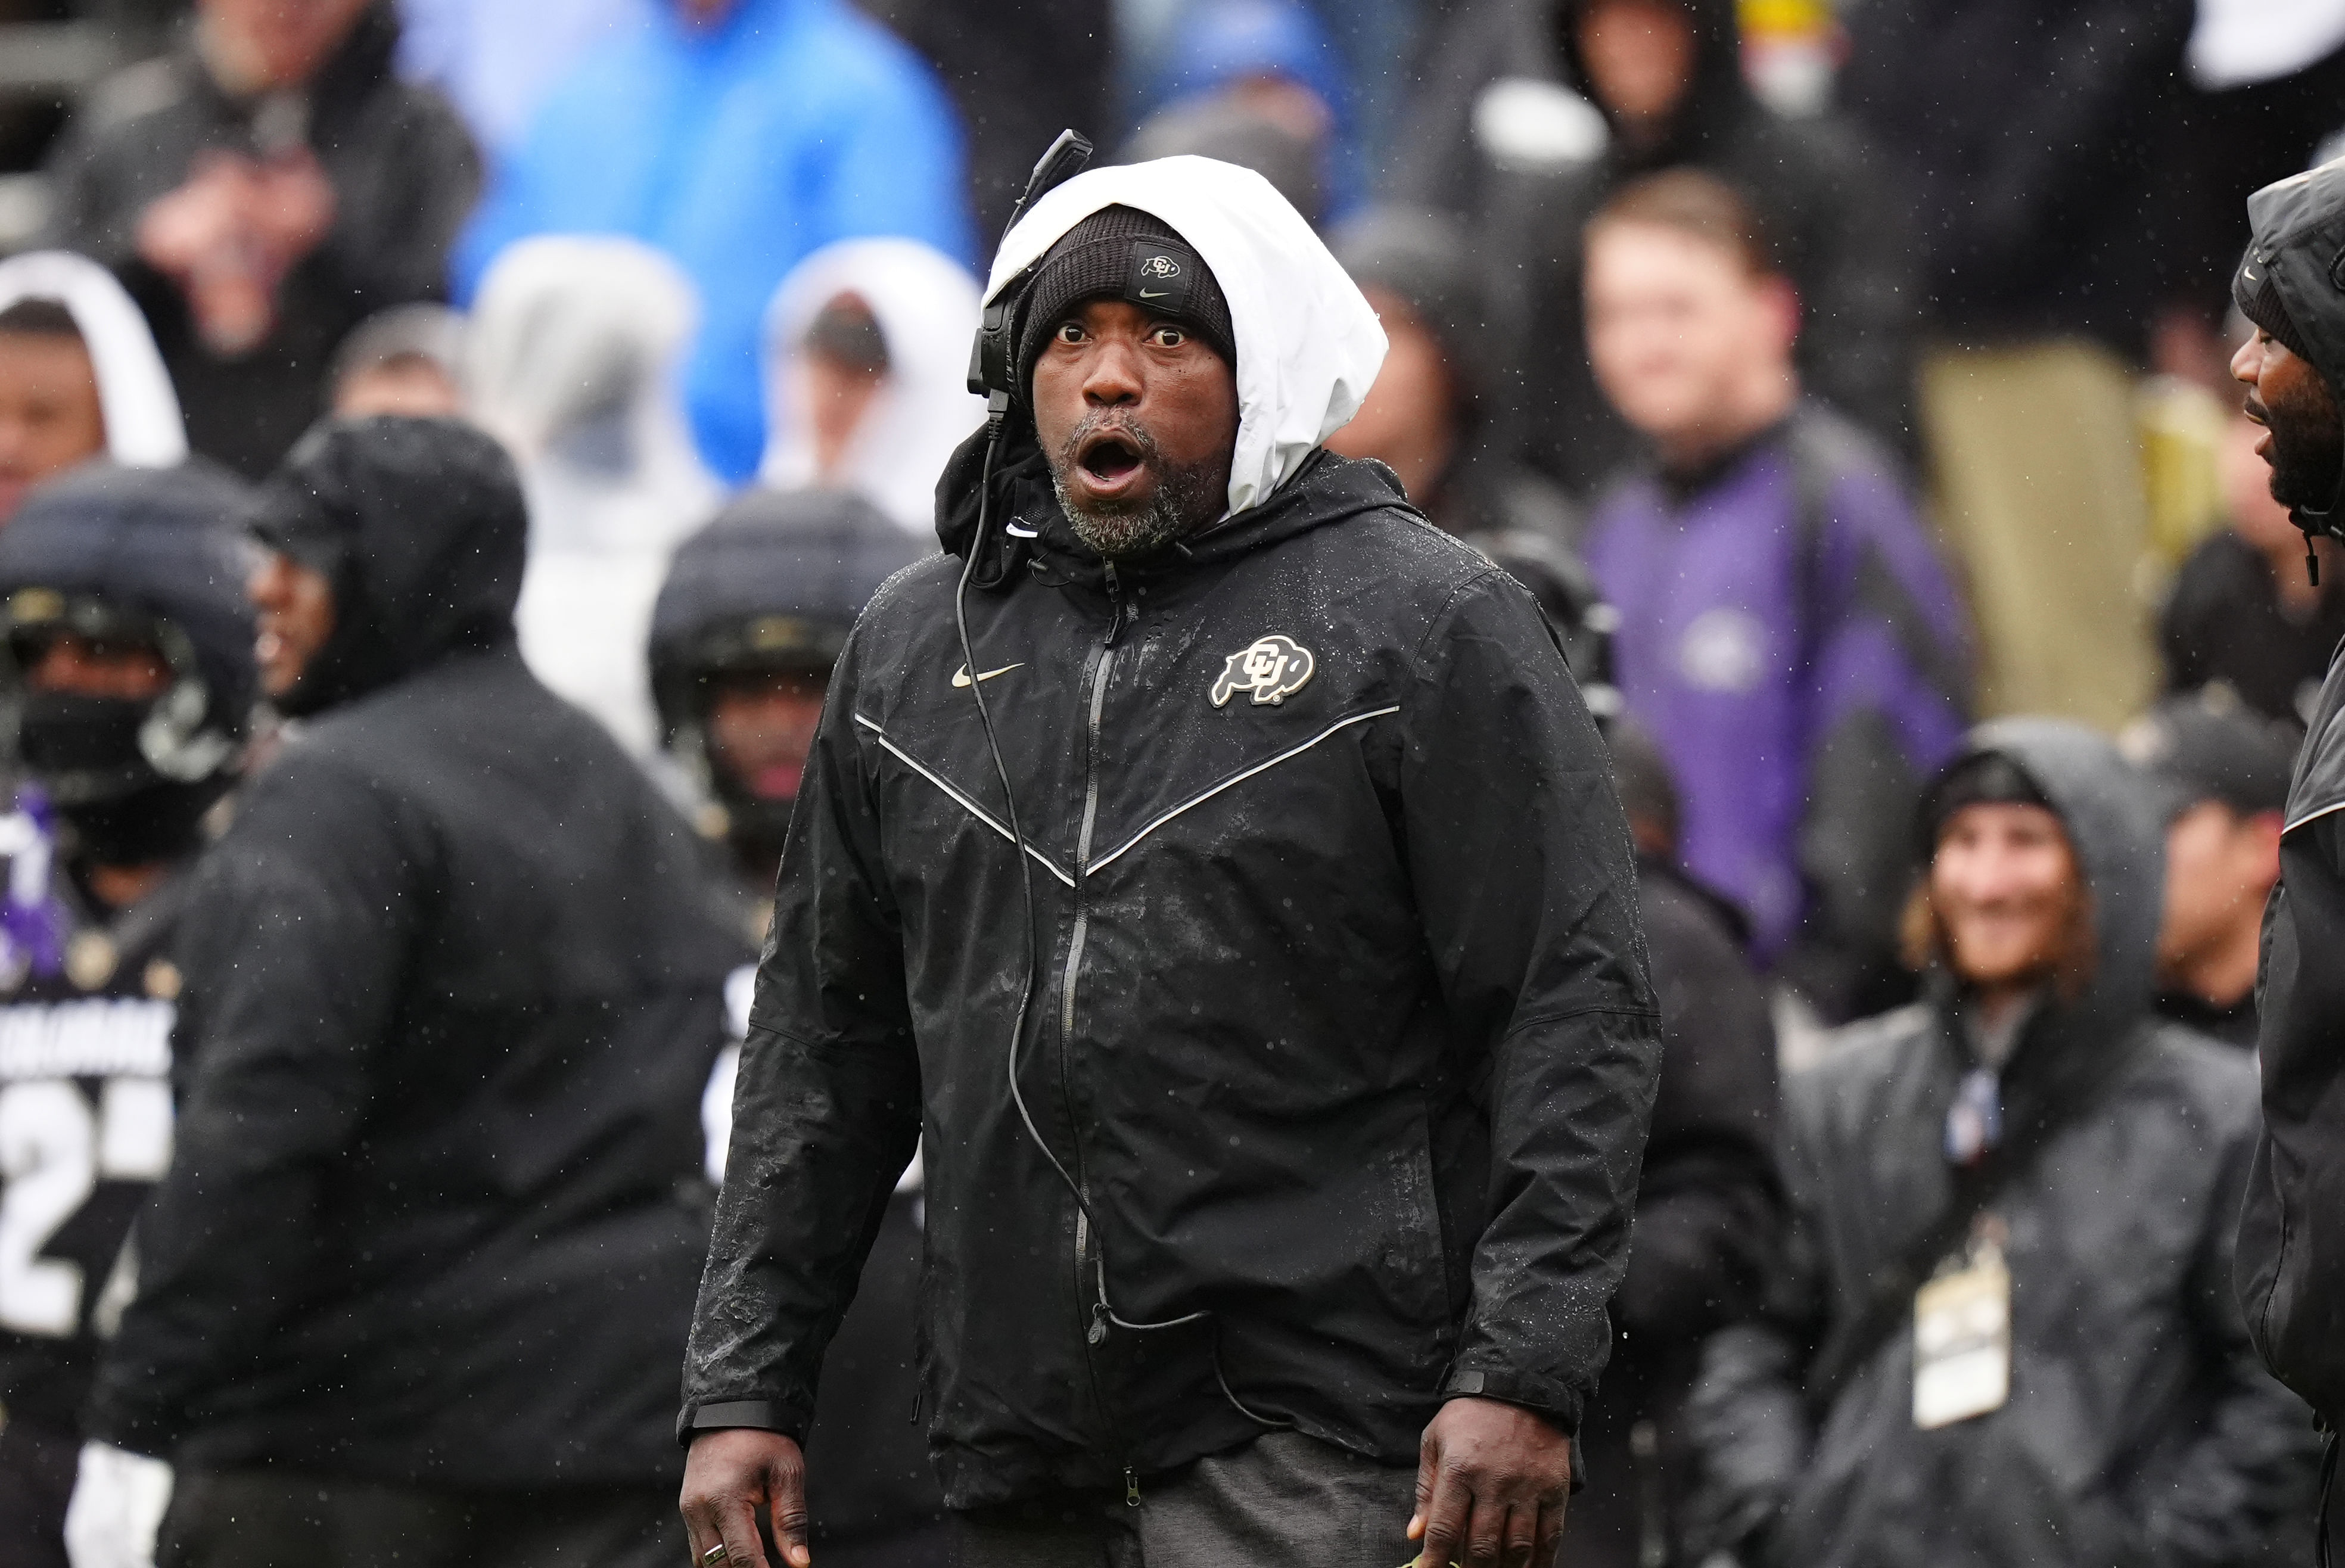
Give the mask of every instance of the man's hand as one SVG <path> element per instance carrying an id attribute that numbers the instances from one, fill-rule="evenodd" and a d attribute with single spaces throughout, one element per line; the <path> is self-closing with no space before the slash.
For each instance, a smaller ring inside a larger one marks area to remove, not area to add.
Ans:
<path id="1" fill-rule="evenodd" d="M 1427 1427 L 1422 1442 L 1415 1513 L 1407 1529 L 1408 1538 L 1424 1545 L 1418 1561 L 1427 1568 L 1445 1568 L 1452 1563 L 1523 1568 L 1551 1563 L 1563 1526 L 1571 1476 L 1568 1439 L 1542 1418 L 1520 1407 L 1478 1397 L 1449 1400 Z"/>
<path id="2" fill-rule="evenodd" d="M 757 1429 L 723 1429 L 695 1436 L 690 1446 L 680 1502 L 696 1567 L 707 1564 L 706 1554 L 720 1543 L 726 1550 L 710 1568 L 774 1568 L 765 1552 L 758 1517 L 761 1511 L 769 1516 L 773 1534 L 789 1568 L 808 1568 L 812 1559 L 806 1543 L 807 1519 L 804 1488 L 805 1462 L 798 1442 L 783 1434 Z"/>

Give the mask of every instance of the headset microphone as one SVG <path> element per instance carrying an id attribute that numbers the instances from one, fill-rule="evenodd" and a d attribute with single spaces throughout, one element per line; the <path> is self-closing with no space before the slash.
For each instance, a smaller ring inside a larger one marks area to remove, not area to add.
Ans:
<path id="1" fill-rule="evenodd" d="M 1040 258 L 986 304 L 971 353 L 969 390 L 987 399 L 987 441 L 976 524 L 967 547 L 953 601 L 956 629 L 980 725 L 1004 800 L 1006 820 L 1020 872 L 1025 941 L 1024 976 L 1008 1052 L 1008 1087 L 1025 1130 L 1074 1199 L 1092 1238 L 1096 1300 L 1089 1338 L 1094 1345 L 1103 1340 L 1110 1323 L 1129 1331 L 1153 1331 L 1202 1322 L 1213 1330 L 1213 1362 L 1223 1397 L 1246 1418 L 1266 1427 L 1285 1428 L 1294 1423 L 1257 1414 L 1233 1392 L 1221 1366 L 1218 1330 L 1208 1309 L 1157 1322 L 1132 1322 L 1115 1314 L 1107 1292 L 1104 1243 L 1086 1194 L 1044 1137 L 1024 1101 L 1018 1068 L 1024 1028 L 1036 991 L 1041 955 L 1030 850 L 1016 807 L 1014 792 L 987 702 L 967 618 L 967 596 L 977 560 L 988 542 L 997 462 L 1017 389 L 1015 343 L 1019 310 Z M 1037 164 L 1004 229 L 1004 238 L 1037 199 L 1082 169 L 1091 157 L 1092 144 L 1077 131 L 1063 130 Z"/>

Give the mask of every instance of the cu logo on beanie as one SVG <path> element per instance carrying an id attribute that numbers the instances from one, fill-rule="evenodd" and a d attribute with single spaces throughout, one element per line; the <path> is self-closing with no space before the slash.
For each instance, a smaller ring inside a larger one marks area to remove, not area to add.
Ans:
<path id="1" fill-rule="evenodd" d="M 1150 257 L 1142 265 L 1142 275 L 1153 280 L 1167 280 L 1180 277 L 1182 270 L 1179 263 L 1172 257 L 1160 253 Z"/>

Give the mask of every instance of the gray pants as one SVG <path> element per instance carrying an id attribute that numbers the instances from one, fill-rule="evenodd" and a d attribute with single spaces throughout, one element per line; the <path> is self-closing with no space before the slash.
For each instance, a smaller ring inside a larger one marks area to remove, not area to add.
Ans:
<path id="1" fill-rule="evenodd" d="M 964 1515 L 963 1568 L 1223 1568 L 1258 1564 L 1287 1568 L 1397 1568 L 1417 1555 L 1404 1533 L 1414 1507 L 1416 1466 L 1384 1465 L 1304 1435 L 1283 1431 L 1142 1483 L 1140 1505 L 1129 1506 L 1122 1493 L 1074 1493 Z"/>

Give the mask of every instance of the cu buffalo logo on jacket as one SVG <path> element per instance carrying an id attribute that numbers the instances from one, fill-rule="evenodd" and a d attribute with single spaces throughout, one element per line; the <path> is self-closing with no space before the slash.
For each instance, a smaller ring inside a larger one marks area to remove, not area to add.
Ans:
<path id="1" fill-rule="evenodd" d="M 1240 693 L 1251 693 L 1254 704 L 1277 704 L 1302 688 L 1312 677 L 1315 668 L 1314 655 L 1289 637 L 1274 634 L 1260 638 L 1245 649 L 1229 656 L 1209 695 L 1213 706 L 1222 707 Z"/>

